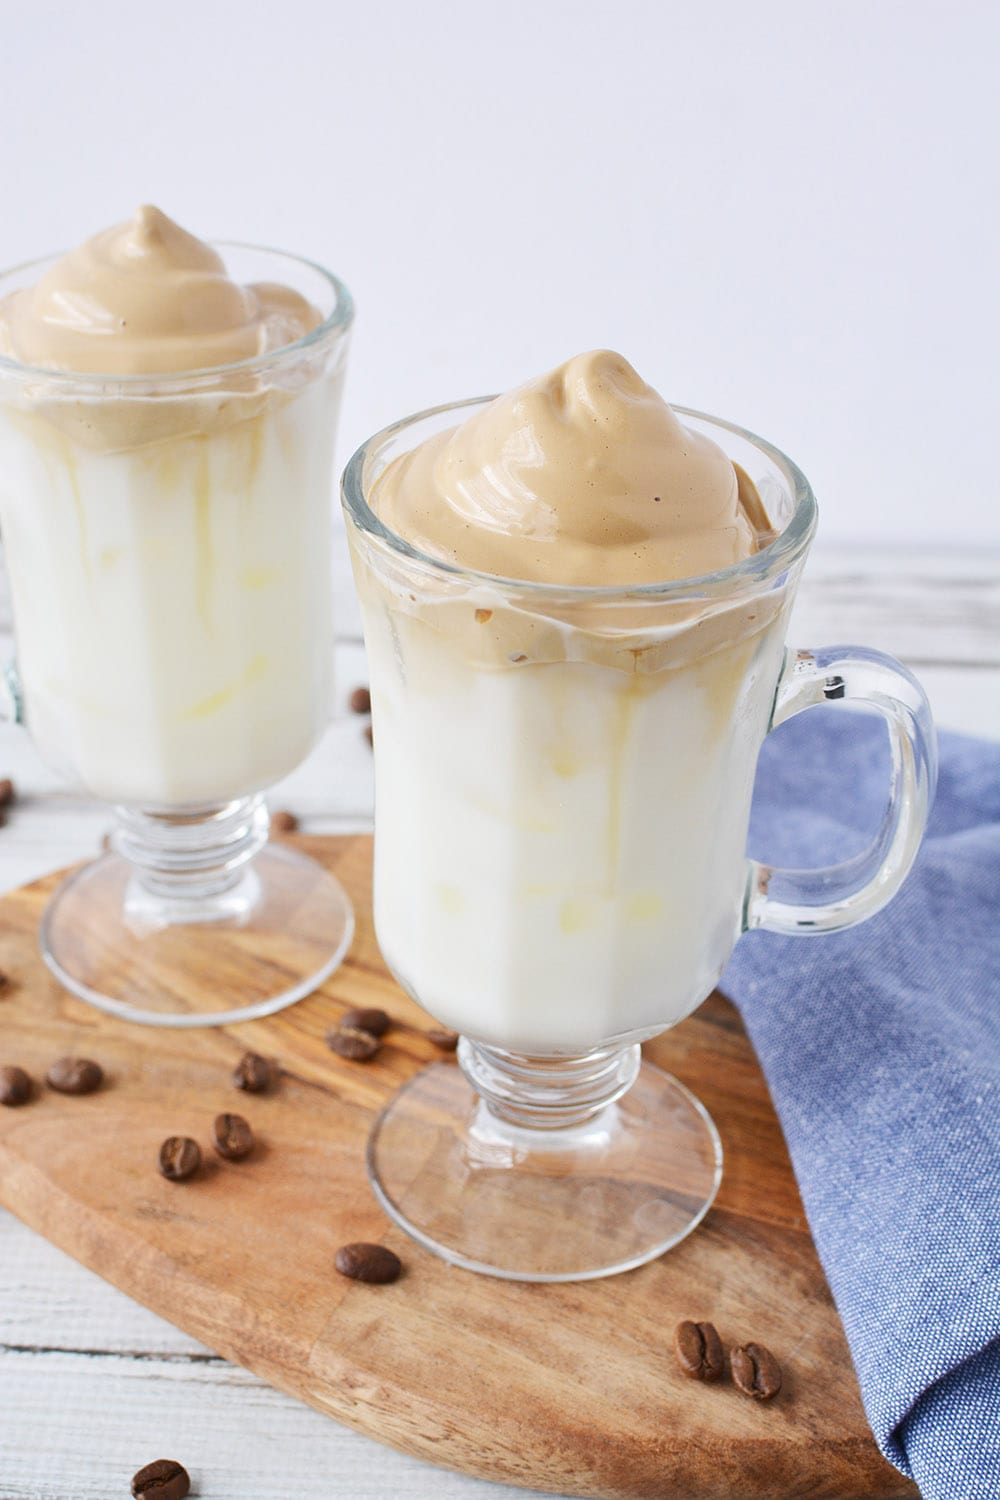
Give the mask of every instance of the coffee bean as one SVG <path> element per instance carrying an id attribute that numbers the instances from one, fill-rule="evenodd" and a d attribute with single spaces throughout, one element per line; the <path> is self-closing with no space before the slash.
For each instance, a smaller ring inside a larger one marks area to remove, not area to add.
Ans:
<path id="1" fill-rule="evenodd" d="M 103 1080 L 103 1070 L 97 1062 L 87 1058 L 63 1057 L 53 1063 L 46 1074 L 47 1082 L 51 1088 L 61 1093 L 73 1095 L 85 1095 L 93 1092 L 99 1088 Z"/>
<path id="2" fill-rule="evenodd" d="M 335 1254 L 335 1268 L 346 1277 L 373 1284 L 385 1284 L 395 1281 L 402 1273 L 402 1264 L 398 1256 L 388 1248 L 375 1243 L 356 1242 L 342 1246 Z"/>
<path id="3" fill-rule="evenodd" d="M 190 1478 L 184 1466 L 173 1460 L 160 1459 L 148 1464 L 134 1475 L 131 1482 L 131 1493 L 135 1500 L 184 1500 L 190 1489 Z"/>
<path id="4" fill-rule="evenodd" d="M 373 747 L 373 726 L 369 722 L 364 729 L 364 736 L 369 745 Z"/>
<path id="5" fill-rule="evenodd" d="M 349 699 L 349 707 L 352 712 L 361 715 L 368 714 L 371 710 L 371 697 L 369 689 L 363 686 L 358 686 L 352 692 Z"/>
<path id="6" fill-rule="evenodd" d="M 235 1087 L 252 1094 L 263 1093 L 269 1089 L 274 1079 L 275 1069 L 270 1060 L 256 1053 L 248 1052 L 241 1058 L 232 1074 L 232 1081 Z"/>
<path id="7" fill-rule="evenodd" d="M 717 1331 L 711 1322 L 695 1322 L 687 1320 L 678 1324 L 674 1333 L 674 1349 L 679 1367 L 688 1378 L 706 1381 L 717 1381 L 724 1371 L 724 1357 L 721 1343 Z"/>
<path id="8" fill-rule="evenodd" d="M 346 1026 L 342 1026 L 326 1033 L 326 1042 L 330 1049 L 339 1056 L 349 1060 L 362 1062 L 371 1060 L 379 1050 L 381 1045 L 378 1037 L 361 1028 Z"/>
<path id="9" fill-rule="evenodd" d="M 254 1135 L 248 1122 L 241 1115 L 230 1113 L 222 1113 L 215 1118 L 213 1129 L 213 1141 L 216 1152 L 226 1160 L 239 1161 L 248 1156 L 254 1147 Z"/>
<path id="10" fill-rule="evenodd" d="M 9 778 L 0 779 L 0 808 L 6 807 L 12 803 L 15 797 L 15 787 L 13 781 Z"/>
<path id="11" fill-rule="evenodd" d="M 15 1107 L 28 1101 L 32 1093 L 32 1080 L 25 1070 L 15 1065 L 0 1066 L 0 1105 Z"/>
<path id="12" fill-rule="evenodd" d="M 730 1350 L 730 1366 L 734 1384 L 745 1394 L 759 1401 L 768 1400 L 778 1394 L 782 1386 L 782 1372 L 777 1360 L 766 1347 L 755 1343 L 748 1343 Z"/>
<path id="13" fill-rule="evenodd" d="M 390 1016 L 381 1008 L 354 1008 L 349 1010 L 341 1017 L 340 1028 L 346 1028 L 362 1030 L 377 1038 L 381 1038 L 392 1024 Z"/>
<path id="14" fill-rule="evenodd" d="M 272 812 L 270 816 L 270 830 L 277 834 L 294 833 L 299 827 L 299 821 L 296 815 L 290 811 L 285 809 Z"/>
<path id="15" fill-rule="evenodd" d="M 441 1050 L 447 1052 L 455 1052 L 460 1038 L 458 1033 L 442 1028 L 431 1028 L 426 1034 L 428 1039 Z"/>
<path id="16" fill-rule="evenodd" d="M 193 1138 L 174 1136 L 164 1141 L 159 1151 L 159 1170 L 166 1179 L 173 1181 L 183 1181 L 192 1177 L 201 1165 L 202 1155 L 200 1147 Z"/>

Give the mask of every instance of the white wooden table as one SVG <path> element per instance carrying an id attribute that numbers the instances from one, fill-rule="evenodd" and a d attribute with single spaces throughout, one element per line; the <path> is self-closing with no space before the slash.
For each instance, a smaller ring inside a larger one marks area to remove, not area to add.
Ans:
<path id="1" fill-rule="evenodd" d="M 133 1470 L 157 1456 L 175 1456 L 189 1466 L 203 1500 L 299 1500 L 311 1494 L 337 1500 L 513 1500 L 514 1491 L 431 1468 L 340 1427 L 216 1356 L 107 1285 L 0 1210 L 0 1496 L 5 1500 L 109 1500 L 126 1495 Z M 897 654 L 922 677 L 941 726 L 1000 738 L 1000 553 L 866 551 L 818 550 L 810 560 L 791 636 L 801 646 L 861 642 Z M 342 602 L 338 647 L 340 711 L 319 749 L 275 792 L 271 805 L 293 807 L 308 832 L 340 832 L 369 826 L 372 795 L 370 754 L 358 722 L 343 707 L 351 688 L 367 680 L 359 625 L 343 557 L 336 560 Z M 0 728 L 0 775 L 13 775 L 20 795 L 0 836 L 0 889 L 12 887 L 92 853 L 109 821 L 106 810 L 61 788 L 20 730 Z M 0 659 L 9 653 L 9 618 L 0 600 Z"/>

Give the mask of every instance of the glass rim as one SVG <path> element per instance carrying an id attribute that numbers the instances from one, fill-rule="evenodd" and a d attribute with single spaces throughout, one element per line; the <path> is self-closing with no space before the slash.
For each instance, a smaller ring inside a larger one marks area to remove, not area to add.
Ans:
<path id="1" fill-rule="evenodd" d="M 751 556 L 717 571 L 677 579 L 629 584 L 591 585 L 563 584 L 508 577 L 463 566 L 420 550 L 386 525 L 372 509 L 367 498 L 364 473 L 369 457 L 398 433 L 436 417 L 487 404 L 498 398 L 493 394 L 440 404 L 403 418 L 378 431 L 357 448 L 343 471 L 341 482 L 342 503 L 351 521 L 363 532 L 423 571 L 451 578 L 566 602 L 660 599 L 666 596 L 719 596 L 734 592 L 737 586 L 764 583 L 788 569 L 806 550 L 816 530 L 819 509 L 810 484 L 797 464 L 773 444 L 737 424 L 696 409 L 670 403 L 679 418 L 691 418 L 732 433 L 761 451 L 782 472 L 795 504 L 787 525 L 772 541 Z"/>
<path id="2" fill-rule="evenodd" d="M 209 382 L 227 374 L 268 369 L 322 343 L 335 332 L 348 330 L 354 318 L 354 300 L 346 284 L 330 270 L 307 257 L 266 246 L 235 240 L 208 240 L 208 244 L 214 249 L 247 251 L 271 256 L 304 267 L 320 276 L 334 292 L 334 306 L 318 325 L 293 342 L 269 351 L 226 363 L 160 373 L 79 371 L 28 364 L 0 352 L 0 373 L 20 378 L 88 388 L 123 386 L 134 390 L 154 386 L 160 392 L 165 387 L 184 387 L 198 381 Z M 50 264 L 66 252 L 58 251 L 25 261 L 0 271 L 0 297 L 9 278 Z"/>

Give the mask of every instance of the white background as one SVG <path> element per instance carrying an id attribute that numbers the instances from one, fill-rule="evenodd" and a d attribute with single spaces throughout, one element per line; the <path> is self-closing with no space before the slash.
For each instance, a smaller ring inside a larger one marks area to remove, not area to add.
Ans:
<path id="1" fill-rule="evenodd" d="M 996 79 L 1000 8 L 988 0 L 696 0 L 505 0 L 492 3 L 301 0 L 85 0 L 0 0 L 0 261 L 9 264 L 76 241 L 150 199 L 198 233 L 268 242 L 324 260 L 352 286 L 360 308 L 340 447 L 342 458 L 375 427 L 429 403 L 509 386 L 588 346 L 617 346 L 667 398 L 726 415 L 770 437 L 800 461 L 819 493 L 826 541 L 880 543 L 900 537 L 933 547 L 1000 542 L 995 438 L 1000 338 Z"/>

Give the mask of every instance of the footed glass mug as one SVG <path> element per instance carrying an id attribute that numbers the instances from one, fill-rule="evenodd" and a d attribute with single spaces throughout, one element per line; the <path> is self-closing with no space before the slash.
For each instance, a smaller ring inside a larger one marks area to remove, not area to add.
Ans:
<path id="1" fill-rule="evenodd" d="M 256 358 L 184 374 L 112 376 L 37 369 L 0 357 L 0 518 L 12 594 L 19 663 L 8 675 L 10 712 L 28 726 L 43 757 L 77 786 L 113 804 L 117 819 L 110 850 L 60 885 L 44 913 L 40 940 L 46 962 L 64 986 L 96 1006 L 126 1018 L 169 1027 L 215 1024 L 271 1013 L 311 992 L 341 960 L 353 935 L 353 913 L 345 892 L 319 865 L 287 847 L 270 845 L 263 789 L 290 773 L 317 743 L 330 714 L 332 657 L 330 542 L 333 446 L 353 311 L 349 292 L 334 275 L 298 257 L 236 245 L 217 245 L 231 276 L 243 282 L 274 282 L 299 292 L 323 314 L 321 324 L 294 343 Z M 0 276 L 0 296 L 38 281 L 55 257 Z"/>
<path id="2" fill-rule="evenodd" d="M 455 1264 L 503 1277 L 543 1281 L 586 1279 L 629 1269 L 663 1252 L 690 1232 L 709 1209 L 721 1176 L 720 1138 L 704 1107 L 679 1083 L 641 1058 L 639 1044 L 687 1016 L 714 987 L 741 932 L 754 928 L 813 935 L 856 924 L 882 907 L 900 886 L 919 847 L 933 793 L 936 751 L 928 704 L 916 680 L 894 660 L 869 650 L 786 651 L 787 616 L 816 523 L 815 500 L 801 471 L 773 446 L 728 423 L 678 408 L 683 421 L 715 442 L 754 479 L 779 536 L 760 553 L 719 573 L 661 585 L 562 588 L 490 577 L 424 555 L 385 527 L 368 504 L 372 486 L 389 461 L 485 404 L 473 401 L 420 414 L 376 435 L 354 455 L 344 475 L 343 494 L 367 646 L 373 709 L 376 796 L 374 906 L 376 933 L 387 964 L 403 988 L 441 1022 L 461 1033 L 459 1065 L 433 1064 L 402 1089 L 377 1120 L 367 1149 L 370 1178 L 383 1207 L 415 1239 Z M 851 862 L 811 871 L 771 869 L 746 859 L 745 847 L 757 756 L 767 731 L 812 704 L 861 702 L 885 715 L 892 749 L 892 776 L 884 821 L 871 850 Z"/>

